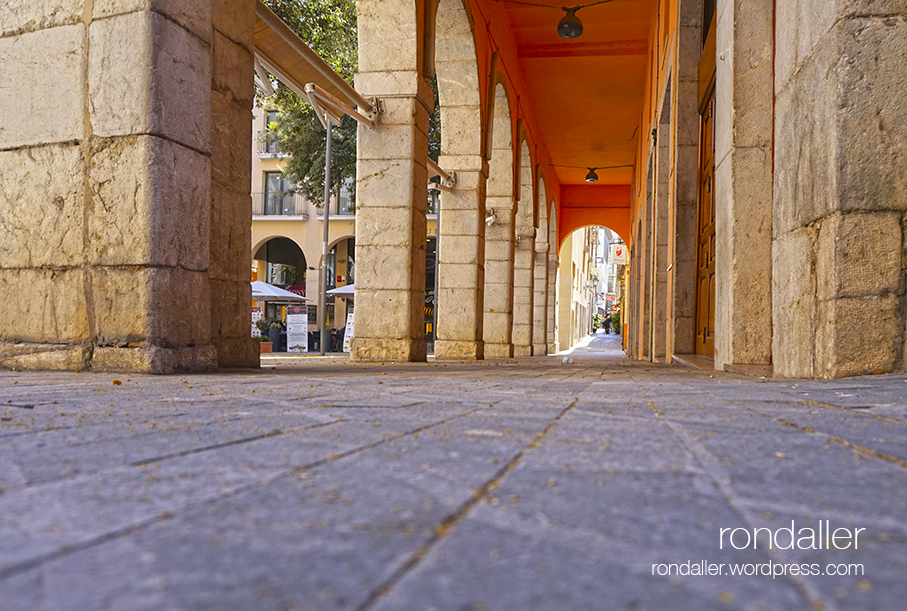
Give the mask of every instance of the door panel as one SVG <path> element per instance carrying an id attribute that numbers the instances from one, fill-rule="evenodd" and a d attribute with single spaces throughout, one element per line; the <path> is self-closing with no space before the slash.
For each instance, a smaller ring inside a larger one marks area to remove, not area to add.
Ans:
<path id="1" fill-rule="evenodd" d="M 695 349 L 696 353 L 709 358 L 714 358 L 715 298 L 715 262 L 716 248 L 715 227 L 714 158 L 715 136 L 715 91 L 713 86 L 706 97 L 701 116 L 698 220 L 697 292 L 696 315 L 697 327 Z"/>

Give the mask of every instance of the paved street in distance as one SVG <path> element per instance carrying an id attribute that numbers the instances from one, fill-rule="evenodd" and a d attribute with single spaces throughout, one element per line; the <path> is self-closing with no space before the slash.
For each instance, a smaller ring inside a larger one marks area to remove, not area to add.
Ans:
<path id="1" fill-rule="evenodd" d="M 618 350 L 619 337 L 598 335 L 568 355 L 470 363 L 356 364 L 342 358 L 266 357 L 262 370 L 165 377 L 134 375 L 0 372 L 0 603 L 2 611 L 181 610 L 519 611 L 902 610 L 907 599 L 907 374 L 826 381 L 770 380 L 628 361 Z M 767 549 L 767 540 L 756 537 L 757 549 L 741 545 L 754 529 L 789 529 L 793 520 L 798 528 L 861 529 L 857 549 Z M 819 575 L 658 575 L 657 565 L 703 564 L 719 566 L 820 566 Z M 828 575 L 829 564 L 854 575 Z"/>

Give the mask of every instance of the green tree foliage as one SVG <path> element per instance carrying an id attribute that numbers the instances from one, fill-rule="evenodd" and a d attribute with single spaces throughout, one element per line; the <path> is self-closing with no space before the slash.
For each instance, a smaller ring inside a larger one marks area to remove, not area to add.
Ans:
<path id="1" fill-rule="evenodd" d="M 279 111 L 277 127 L 268 136 L 277 142 L 280 151 L 291 156 L 282 172 L 305 198 L 320 206 L 324 200 L 324 176 L 326 132 L 308 101 L 300 98 L 283 84 L 278 84 L 271 98 L 259 97 L 258 105 Z M 264 0 L 273 11 L 348 82 L 352 82 L 357 68 L 357 24 L 355 0 Z M 332 142 L 332 179 L 331 194 L 336 194 L 343 180 L 355 178 L 356 150 L 356 122 L 346 116 L 341 125 L 334 127 Z"/>
<path id="2" fill-rule="evenodd" d="M 265 98 L 259 94 L 258 106 L 279 110 L 277 126 L 268 137 L 277 142 L 279 150 L 291 156 L 283 170 L 284 175 L 296 185 L 296 190 L 319 207 L 324 202 L 324 176 L 326 132 L 308 101 L 302 99 L 282 84 L 277 84 L 274 97 Z M 357 20 L 355 0 L 263 0 L 275 13 L 348 82 L 352 83 L 358 66 Z M 332 142 L 332 195 L 336 195 L 344 179 L 352 183 L 351 201 L 355 202 L 356 148 L 357 123 L 352 119 L 345 116 L 340 126 L 334 126 Z M 432 116 L 429 134 L 429 154 L 436 162 L 440 151 L 440 113 L 437 101 L 437 81 L 433 80 L 435 95 L 435 111 Z"/>

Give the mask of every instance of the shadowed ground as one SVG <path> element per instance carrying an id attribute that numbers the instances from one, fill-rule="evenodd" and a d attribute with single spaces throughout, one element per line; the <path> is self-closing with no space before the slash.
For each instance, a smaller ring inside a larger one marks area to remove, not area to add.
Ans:
<path id="1" fill-rule="evenodd" d="M 261 371 L 175 377 L 0 372 L 0 610 L 408 610 L 419 611 L 710 610 L 903 609 L 907 588 L 907 375 L 892 375 L 833 381 L 778 381 L 636 363 L 622 357 L 616 336 L 598 336 L 564 360 L 562 356 L 474 363 L 354 364 L 342 359 L 269 358 Z M 785 528 L 794 520 L 797 527 L 865 528 L 856 550 L 768 550 L 765 539 L 755 549 L 720 548 L 720 529 Z M 862 576 L 653 576 L 653 564 L 733 564 L 862 565 Z"/>

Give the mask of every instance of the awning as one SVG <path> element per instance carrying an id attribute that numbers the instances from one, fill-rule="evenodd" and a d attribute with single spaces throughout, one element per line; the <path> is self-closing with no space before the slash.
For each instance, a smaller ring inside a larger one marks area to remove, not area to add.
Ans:
<path id="1" fill-rule="evenodd" d="M 362 96 L 338 74 L 272 11 L 259 0 L 256 5 L 256 20 L 254 41 L 256 59 L 271 73 L 301 97 L 306 98 L 305 86 L 309 83 L 315 83 L 320 89 L 348 105 L 357 107 L 364 114 L 371 110 L 371 103 Z"/>

